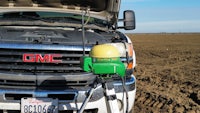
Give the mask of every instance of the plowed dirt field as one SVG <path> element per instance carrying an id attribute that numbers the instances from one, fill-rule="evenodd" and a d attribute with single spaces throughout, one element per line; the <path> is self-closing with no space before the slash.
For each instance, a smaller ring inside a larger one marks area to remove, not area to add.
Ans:
<path id="1" fill-rule="evenodd" d="M 137 57 L 137 67 L 135 73 L 137 80 L 137 92 L 135 104 L 134 109 L 134 113 L 200 113 L 200 34 L 186 34 L 128 34 L 133 42 Z"/>

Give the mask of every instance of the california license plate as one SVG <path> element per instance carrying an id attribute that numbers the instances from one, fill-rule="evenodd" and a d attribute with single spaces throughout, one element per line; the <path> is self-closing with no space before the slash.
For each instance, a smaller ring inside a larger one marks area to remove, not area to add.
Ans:
<path id="1" fill-rule="evenodd" d="M 58 113 L 58 99 L 46 98 L 22 98 L 21 101 L 21 113 Z"/>

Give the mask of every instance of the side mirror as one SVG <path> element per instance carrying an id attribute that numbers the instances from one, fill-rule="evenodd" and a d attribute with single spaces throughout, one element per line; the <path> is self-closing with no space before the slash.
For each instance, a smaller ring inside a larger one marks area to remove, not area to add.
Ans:
<path id="1" fill-rule="evenodd" d="M 136 28 L 135 19 L 135 15 L 134 11 L 130 10 L 126 10 L 125 12 L 124 10 L 124 29 L 127 30 L 132 30 Z"/>

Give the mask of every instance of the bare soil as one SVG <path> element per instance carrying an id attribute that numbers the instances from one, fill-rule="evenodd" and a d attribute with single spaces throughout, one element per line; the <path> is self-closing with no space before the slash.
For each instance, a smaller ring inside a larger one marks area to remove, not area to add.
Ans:
<path id="1" fill-rule="evenodd" d="M 137 67 L 135 71 L 135 75 L 137 80 L 137 91 L 135 104 L 134 108 L 134 113 L 200 113 L 200 34 L 164 34 L 128 34 L 133 42 L 137 57 Z"/>

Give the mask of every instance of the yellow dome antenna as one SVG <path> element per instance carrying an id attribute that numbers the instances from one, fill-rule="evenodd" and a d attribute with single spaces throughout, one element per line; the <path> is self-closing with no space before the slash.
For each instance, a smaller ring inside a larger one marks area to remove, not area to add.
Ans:
<path id="1" fill-rule="evenodd" d="M 92 48 L 90 52 L 90 56 L 88 57 L 86 56 L 82 58 L 81 62 L 83 70 L 87 72 L 92 72 L 96 75 L 108 75 L 110 76 L 115 75 L 119 75 L 120 77 L 124 77 L 125 75 L 125 69 L 126 71 L 125 65 L 121 62 L 120 58 L 120 54 L 116 47 L 106 44 L 102 44 L 104 45 L 97 45 Z"/>

